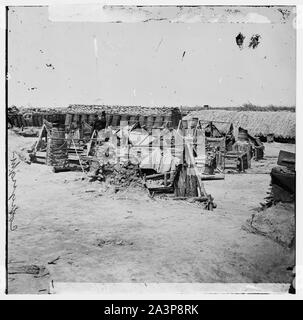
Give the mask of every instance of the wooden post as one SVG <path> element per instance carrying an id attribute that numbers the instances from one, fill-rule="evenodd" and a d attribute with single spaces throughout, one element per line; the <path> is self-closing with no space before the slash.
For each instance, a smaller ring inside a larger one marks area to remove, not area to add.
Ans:
<path id="1" fill-rule="evenodd" d="M 186 157 L 185 157 L 190 165 L 194 173 L 197 177 L 199 190 L 201 194 L 198 196 L 207 196 L 206 189 L 205 191 L 204 185 L 202 181 L 194 160 L 192 148 L 188 143 L 185 143 L 185 153 Z"/>

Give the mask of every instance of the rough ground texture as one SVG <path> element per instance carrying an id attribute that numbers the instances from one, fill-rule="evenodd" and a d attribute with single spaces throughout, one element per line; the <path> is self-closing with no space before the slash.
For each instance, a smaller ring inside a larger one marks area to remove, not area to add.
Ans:
<path id="1" fill-rule="evenodd" d="M 258 233 L 268 237 L 287 247 L 290 247 L 294 245 L 295 233 L 295 210 L 294 203 L 278 203 L 278 204 L 254 214 L 252 216 L 247 222 L 244 226 L 244 228 L 252 232 Z"/>
<path id="2" fill-rule="evenodd" d="M 275 198 L 284 202 L 273 203 L 273 206 L 268 208 L 264 207 L 264 210 L 257 210 L 260 212 L 253 213 L 243 226 L 244 229 L 248 231 L 266 236 L 286 247 L 292 247 L 295 243 L 295 211 L 294 196 L 290 196 L 290 194 L 277 186 L 274 185 L 269 188 L 276 191 L 272 193 L 275 194 Z M 280 150 L 295 152 L 295 146 L 291 144 L 271 143 L 266 146 L 266 158 L 255 163 L 249 171 L 251 173 L 270 173 L 271 169 L 277 165 L 277 156 Z"/>
<path id="3" fill-rule="evenodd" d="M 290 276 L 286 268 L 294 264 L 294 252 L 261 235 L 250 233 L 242 229 L 243 225 L 264 198 L 269 187 L 270 177 L 268 173 L 252 173 L 228 175 L 224 181 L 209 181 L 205 183 L 207 191 L 212 194 L 218 207 L 212 212 L 203 210 L 196 204 L 168 199 L 150 199 L 142 188 L 137 190 L 129 189 L 115 194 L 107 193 L 99 182 L 90 182 L 86 177 L 83 181 L 81 172 L 72 172 L 54 173 L 45 165 L 21 163 L 16 170 L 17 187 L 16 194 L 16 203 L 18 207 L 14 221 L 19 229 L 8 232 L 8 256 L 9 264 L 15 270 L 24 270 L 24 266 L 34 265 L 46 268 L 38 274 L 15 273 L 9 274 L 8 285 L 9 293 L 47 293 L 49 281 L 98 282 L 289 282 Z M 9 156 L 14 148 L 31 144 L 30 138 L 17 137 L 9 135 Z"/>

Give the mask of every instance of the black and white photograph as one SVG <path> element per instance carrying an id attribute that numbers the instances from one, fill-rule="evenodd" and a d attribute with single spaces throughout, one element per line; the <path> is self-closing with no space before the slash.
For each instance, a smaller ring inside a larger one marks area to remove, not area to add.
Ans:
<path id="1" fill-rule="evenodd" d="M 83 3 L 13 4 L 5 6 L 5 47 L 6 87 L 5 120 L 6 148 L 6 193 L 5 294 L 10 295 L 48 295 L 53 296 L 93 294 L 100 297 L 117 294 L 130 298 L 130 294 L 163 296 L 170 294 L 184 295 L 223 294 L 266 294 L 283 297 L 296 295 L 297 242 L 296 231 L 296 123 L 298 84 L 297 63 L 299 12 L 302 8 L 294 4 L 284 5 L 259 3 L 255 5 L 216 4 L 156 3 Z"/>

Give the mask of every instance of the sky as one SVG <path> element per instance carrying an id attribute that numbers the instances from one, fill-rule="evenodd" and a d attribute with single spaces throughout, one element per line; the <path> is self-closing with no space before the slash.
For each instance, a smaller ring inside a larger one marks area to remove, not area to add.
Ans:
<path id="1" fill-rule="evenodd" d="M 286 14 L 282 14 L 278 7 L 251 8 L 239 7 L 198 7 L 194 8 L 164 7 L 140 7 L 53 6 L 51 7 L 9 7 L 8 16 L 8 105 L 39 107 L 66 107 L 70 104 L 96 104 L 153 106 L 208 105 L 215 107 L 237 106 L 250 102 L 261 106 L 272 105 L 294 106 L 296 102 L 296 31 L 293 25 L 294 13 L 292 7 L 286 7 Z M 254 49 L 248 47 L 250 39 L 255 33 L 261 36 L 259 45 Z M 235 38 L 240 32 L 245 36 L 243 48 L 238 48 Z"/>

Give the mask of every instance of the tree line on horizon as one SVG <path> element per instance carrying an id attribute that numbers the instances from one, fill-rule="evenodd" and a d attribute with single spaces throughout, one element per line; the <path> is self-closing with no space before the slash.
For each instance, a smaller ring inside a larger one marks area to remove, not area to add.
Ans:
<path id="1" fill-rule="evenodd" d="M 208 105 L 204 105 L 200 106 L 199 105 L 193 106 L 189 106 L 181 105 L 180 108 L 181 112 L 186 113 L 192 112 L 192 111 L 215 110 L 239 111 L 253 111 L 274 112 L 283 111 L 296 112 L 296 106 L 281 106 L 273 105 L 263 106 L 255 105 L 251 103 L 246 103 L 240 106 L 218 107 L 213 107 Z M 47 110 L 52 111 L 59 111 L 63 112 L 67 108 L 63 107 L 44 108 L 36 107 L 26 107 L 22 106 L 18 108 L 14 104 L 8 108 L 8 112 L 13 112 L 17 113 L 22 110 L 35 111 L 42 111 L 42 112 Z"/>
<path id="2" fill-rule="evenodd" d="M 191 107 L 189 106 L 181 106 L 182 111 L 190 111 L 188 112 L 194 111 L 213 110 L 217 110 L 238 111 L 254 111 L 273 112 L 284 111 L 295 112 L 296 108 L 295 106 L 279 106 L 273 105 L 263 106 L 255 105 L 251 103 L 246 103 L 240 106 L 219 107 L 214 107 L 206 105 L 200 106 Z"/>

